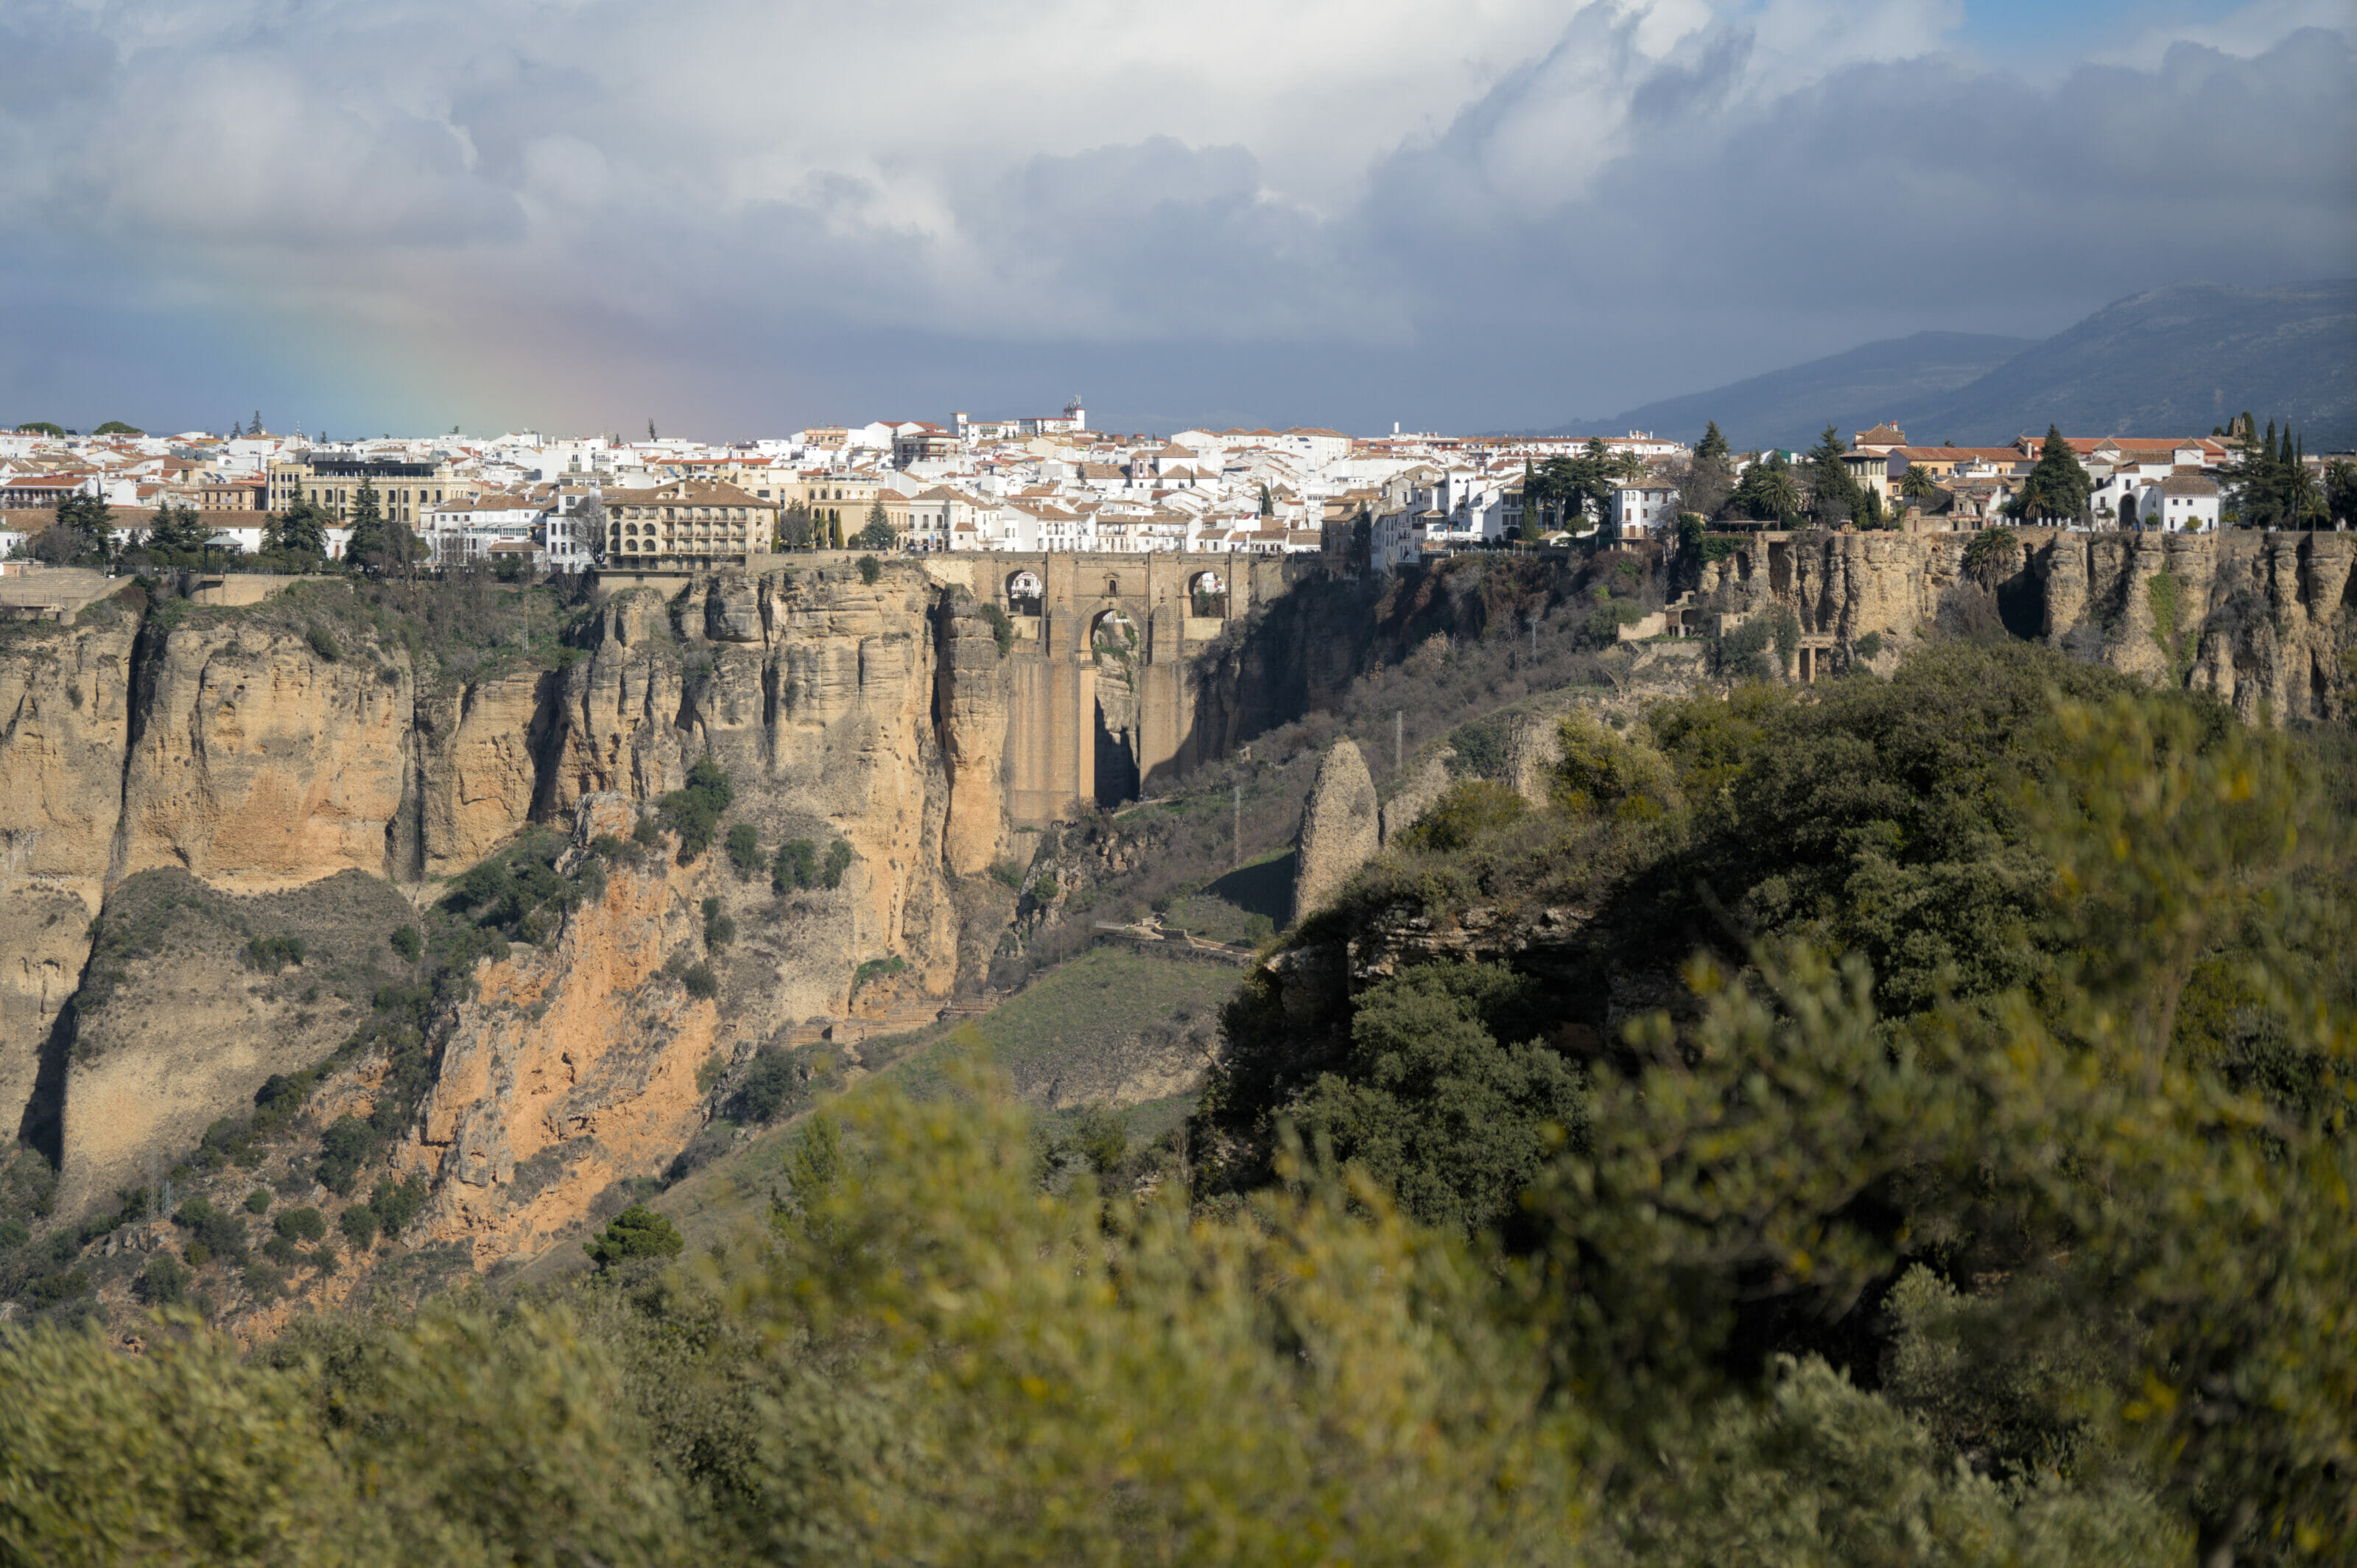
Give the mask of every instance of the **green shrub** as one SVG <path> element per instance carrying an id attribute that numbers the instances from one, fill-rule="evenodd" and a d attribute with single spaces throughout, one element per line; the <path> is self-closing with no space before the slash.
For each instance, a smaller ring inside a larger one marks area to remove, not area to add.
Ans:
<path id="1" fill-rule="evenodd" d="M 380 1229 L 380 1218 L 370 1205 L 362 1203 L 348 1207 L 339 1218 L 339 1226 L 355 1253 L 366 1252 L 372 1248 Z"/>
<path id="2" fill-rule="evenodd" d="M 235 1214 L 216 1208 L 204 1197 L 195 1195 L 182 1203 L 173 1216 L 173 1224 L 191 1233 L 190 1262 L 197 1262 L 195 1251 L 200 1245 L 209 1256 L 220 1256 L 235 1262 L 242 1260 L 247 1251 L 248 1233 L 245 1221 Z"/>
<path id="3" fill-rule="evenodd" d="M 1583 623 L 1583 629 L 1589 640 L 1609 644 L 1617 642 L 1619 628 L 1635 624 L 1643 618 L 1645 612 L 1633 599 L 1611 599 L 1598 604 Z"/>
<path id="4" fill-rule="evenodd" d="M 862 555 L 856 564 L 862 584 L 872 585 L 879 580 L 881 570 L 880 563 L 872 555 Z"/>
<path id="5" fill-rule="evenodd" d="M 1051 903 L 1058 896 L 1060 890 L 1058 881 L 1051 875 L 1043 875 L 1033 883 L 1028 891 L 1033 903 L 1043 906 Z"/>
<path id="6" fill-rule="evenodd" d="M 287 965 L 302 965 L 306 953 L 306 944 L 301 937 L 288 934 L 252 939 L 248 943 L 247 957 L 252 966 L 266 973 L 275 973 Z"/>
<path id="7" fill-rule="evenodd" d="M 1470 779 L 1453 784 L 1414 824 L 1398 835 L 1396 842 L 1405 848 L 1449 853 L 1465 847 L 1496 829 L 1520 820 L 1528 811 L 1527 801 L 1512 787 L 1487 779 Z"/>
<path id="8" fill-rule="evenodd" d="M 327 1223 L 317 1208 L 306 1206 L 283 1212 L 277 1216 L 274 1223 L 278 1235 L 291 1240 L 316 1242 L 327 1234 Z"/>
<path id="9" fill-rule="evenodd" d="M 716 975 L 707 963 L 699 961 L 687 967 L 681 976 L 682 983 L 690 995 L 699 999 L 709 1000 L 716 996 L 718 989 Z"/>
<path id="10" fill-rule="evenodd" d="M 388 1235 L 395 1235 L 406 1229 L 424 1206 L 427 1196 L 426 1187 L 420 1178 L 413 1176 L 397 1182 L 387 1177 L 377 1184 L 371 1197 L 370 1205 Z"/>
<path id="11" fill-rule="evenodd" d="M 243 1207 L 248 1213 L 261 1215 L 268 1210 L 273 1201 L 273 1195 L 268 1189 L 257 1187 L 252 1191 L 243 1201 Z"/>
<path id="12" fill-rule="evenodd" d="M 658 813 L 664 826 L 675 833 L 679 840 L 678 860 L 683 865 L 692 862 L 710 844 L 722 814 L 733 801 L 733 789 L 726 772 L 708 756 L 693 765 L 684 788 L 666 793 L 658 803 Z"/>
<path id="13" fill-rule="evenodd" d="M 726 848 L 728 859 L 740 878 L 749 878 L 762 868 L 765 859 L 759 847 L 758 832 L 751 824 L 740 822 L 730 827 L 726 839 Z"/>
<path id="14" fill-rule="evenodd" d="M 274 1235 L 265 1240 L 260 1250 L 264 1257 L 276 1263 L 283 1265 L 292 1265 L 298 1254 L 295 1243 L 285 1235 Z"/>
<path id="15" fill-rule="evenodd" d="M 339 1196 L 349 1196 L 360 1169 L 375 1155 L 380 1145 L 379 1133 L 366 1122 L 348 1112 L 332 1123 L 322 1134 L 321 1155 L 316 1170 L 317 1179 Z"/>
<path id="16" fill-rule="evenodd" d="M 26 1298 L 36 1309 L 56 1305 L 91 1293 L 92 1282 L 80 1269 L 67 1269 L 44 1275 L 33 1281 L 23 1293 Z"/>
<path id="17" fill-rule="evenodd" d="M 1109 1176 L 1118 1170 L 1128 1152 L 1128 1127 L 1126 1115 L 1119 1110 L 1092 1105 L 1082 1108 L 1074 1117 L 1071 1132 L 1074 1146 L 1098 1176 Z"/>
<path id="18" fill-rule="evenodd" d="M 423 940 L 415 926 L 404 925 L 395 929 L 389 938 L 390 945 L 404 960 L 414 962 L 423 953 Z"/>
<path id="19" fill-rule="evenodd" d="M 1002 608 L 994 602 L 985 600 L 981 607 L 983 616 L 991 628 L 996 643 L 1002 659 L 1011 654 L 1016 636 L 1013 621 Z"/>
<path id="20" fill-rule="evenodd" d="M 1552 796 L 1560 809 L 1577 814 L 1594 812 L 1635 821 L 1656 820 L 1679 800 L 1671 767 L 1657 750 L 1642 740 L 1630 738 L 1601 725 L 1586 712 L 1576 712 L 1560 720 L 1559 734 L 1564 755 L 1557 768 Z"/>
<path id="21" fill-rule="evenodd" d="M 729 1102 L 729 1114 L 743 1124 L 755 1125 L 768 1123 L 787 1105 L 801 1084 L 801 1069 L 791 1053 L 773 1046 L 764 1046 L 757 1054 Z"/>
<path id="22" fill-rule="evenodd" d="M 210 1247 L 200 1240 L 192 1240 L 187 1244 L 184 1250 L 187 1263 L 192 1268 L 201 1268 L 210 1262 L 213 1255 Z"/>
<path id="23" fill-rule="evenodd" d="M 139 1300 L 149 1306 L 159 1307 L 181 1304 L 186 1298 L 189 1271 L 168 1252 L 157 1252 L 150 1258 L 134 1289 Z"/>
<path id="24" fill-rule="evenodd" d="M 705 926 L 705 939 L 708 949 L 716 950 L 732 943 L 737 933 L 737 925 L 732 917 L 720 913 L 706 919 Z"/>
<path id="25" fill-rule="evenodd" d="M 807 839 L 794 839 L 782 843 L 777 853 L 773 867 L 773 887 L 780 894 L 810 888 L 816 882 L 818 875 L 817 852 L 813 842 Z"/>
<path id="26" fill-rule="evenodd" d="M 614 1219 L 598 1239 L 582 1243 L 585 1251 L 598 1265 L 601 1271 L 630 1259 L 676 1257 L 684 1248 L 683 1239 L 671 1219 L 640 1205 L 633 1205 Z"/>
<path id="27" fill-rule="evenodd" d="M 888 955 L 862 962 L 855 972 L 850 993 L 854 996 L 869 982 L 903 972 L 908 967 L 906 961 L 899 955 Z"/>
<path id="28" fill-rule="evenodd" d="M 341 657 L 341 650 L 332 632 L 324 625 L 315 622 L 306 629 L 306 641 L 318 657 L 329 662 L 338 662 Z"/>
<path id="29" fill-rule="evenodd" d="M 847 842 L 838 839 L 830 843 L 820 875 L 820 886 L 828 890 L 837 889 L 854 860 L 854 853 Z"/>
<path id="30" fill-rule="evenodd" d="M 1883 639 L 1879 632 L 1869 632 L 1855 639 L 1853 646 L 1857 659 L 1871 661 L 1880 655 L 1883 646 Z"/>
<path id="31" fill-rule="evenodd" d="M 270 1262 L 256 1260 L 247 1263 L 243 1272 L 243 1281 L 246 1290 L 259 1302 L 270 1302 L 283 1293 L 286 1276 L 283 1268 Z"/>

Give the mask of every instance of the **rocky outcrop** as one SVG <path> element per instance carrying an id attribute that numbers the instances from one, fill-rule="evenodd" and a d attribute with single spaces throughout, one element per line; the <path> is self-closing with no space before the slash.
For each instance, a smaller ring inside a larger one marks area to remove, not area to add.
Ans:
<path id="1" fill-rule="evenodd" d="M 2235 532 L 2199 535 L 2093 533 L 2023 529 L 2005 576 L 1984 579 L 1964 564 L 1975 533 L 1821 533 L 1763 537 L 1704 567 L 1697 597 L 1722 609 L 1755 611 L 1778 603 L 1794 611 L 1803 633 L 1848 646 L 1871 632 L 1898 649 L 1937 634 L 1941 628 L 2005 628 L 2155 681 L 2213 691 L 2249 723 L 2345 719 L 2351 714 L 2352 570 L 2357 564 L 2357 534 Z"/>
<path id="2" fill-rule="evenodd" d="M 1534 807 L 1547 804 L 1557 769 L 1563 762 L 1562 715 L 1550 711 L 1516 714 L 1508 729 L 1504 747 L 1503 781 Z"/>
<path id="3" fill-rule="evenodd" d="M 584 1215 L 598 1194 L 618 1180 L 657 1174 L 703 1124 L 705 1098 L 696 1072 L 720 1042 L 722 1006 L 697 997 L 662 970 L 672 953 L 699 945 L 699 892 L 710 876 L 660 862 L 642 867 L 620 866 L 606 882 L 602 897 L 576 910 L 551 949 L 514 948 L 508 958 L 481 966 L 476 996 L 459 1006 L 444 1040 L 435 1080 L 412 1138 L 397 1161 L 430 1177 L 436 1197 L 424 1223 L 423 1240 L 466 1241 L 479 1263 L 537 1249 Z M 571 856 L 576 860 L 600 833 L 629 834 L 633 807 L 620 796 L 597 795 L 581 803 Z"/>
<path id="4" fill-rule="evenodd" d="M 1004 780 L 1006 745 L 1007 684 L 996 628 L 969 594 L 945 595 L 938 620 L 939 660 L 934 703 L 947 785 L 947 813 L 943 830 L 943 852 L 950 869 L 963 876 L 984 873 L 1002 854 L 1006 822 Z"/>
<path id="5" fill-rule="evenodd" d="M 1387 844 L 1424 815 L 1445 793 L 1452 781 L 1448 765 L 1456 755 L 1453 749 L 1444 746 L 1437 752 L 1415 762 L 1408 779 L 1392 799 L 1383 804 L 1380 815 L 1380 843 Z"/>
<path id="6" fill-rule="evenodd" d="M 91 950 L 91 931 L 102 907 L 121 800 L 131 701 L 130 668 L 139 621 L 134 613 L 110 602 L 100 605 L 72 627 L 33 625 L 9 628 L 0 650 L 0 1098 L 1 1136 L 18 1133 L 40 1074 L 42 1053 L 81 978 Z"/>
<path id="7" fill-rule="evenodd" d="M 1318 911 L 1381 848 L 1380 814 L 1375 788 L 1357 745 L 1346 736 L 1335 741 L 1321 762 L 1316 781 L 1305 801 L 1297 843 L 1293 908 L 1297 922 Z"/>

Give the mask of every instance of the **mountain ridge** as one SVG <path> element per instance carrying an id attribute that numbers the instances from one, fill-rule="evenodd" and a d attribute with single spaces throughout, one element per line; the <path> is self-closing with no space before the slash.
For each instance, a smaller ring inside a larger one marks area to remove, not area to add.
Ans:
<path id="1" fill-rule="evenodd" d="M 2123 296 L 2044 340 L 1932 331 L 1863 344 L 1853 349 L 1701 392 L 1652 402 L 1611 416 L 1523 433 L 1538 435 L 1609 435 L 1638 428 L 1692 443 L 1713 419 L 1738 449 L 1806 446 L 1829 422 L 1845 434 L 1888 420 L 1928 443 L 2001 444 L 2059 424 L 2075 435 L 2202 435 L 2244 410 L 2302 431 L 2311 450 L 2357 446 L 2357 279 L 2329 279 L 2251 288 L 2204 282 L 2178 283 Z"/>

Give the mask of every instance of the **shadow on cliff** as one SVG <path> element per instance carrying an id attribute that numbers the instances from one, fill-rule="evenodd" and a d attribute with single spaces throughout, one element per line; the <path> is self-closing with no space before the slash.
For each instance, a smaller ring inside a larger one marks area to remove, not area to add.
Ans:
<path id="1" fill-rule="evenodd" d="M 41 1043 L 35 1085 L 17 1128 L 17 1141 L 38 1151 L 54 1169 L 62 1166 L 65 1095 L 70 1050 L 76 1035 L 77 1005 L 70 996 L 60 1008 Z"/>

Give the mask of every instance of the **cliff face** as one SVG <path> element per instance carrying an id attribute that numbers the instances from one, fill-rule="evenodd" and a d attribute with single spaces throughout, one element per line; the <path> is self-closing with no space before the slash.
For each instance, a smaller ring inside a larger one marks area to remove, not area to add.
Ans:
<path id="1" fill-rule="evenodd" d="M 143 633 L 112 872 L 118 880 L 157 866 L 178 865 L 211 884 L 255 892 L 298 886 L 348 869 L 390 875 L 393 835 L 404 799 L 415 701 L 407 659 L 395 650 L 381 659 L 372 650 L 330 660 L 291 630 L 210 619 Z"/>
<path id="2" fill-rule="evenodd" d="M 75 1216 L 181 1159 L 216 1119 L 249 1114 L 263 1079 L 321 1063 L 366 1015 L 371 995 L 408 971 L 388 940 L 454 876 L 539 823 L 621 838 L 706 755 L 726 770 L 736 796 L 727 822 L 755 829 L 764 864 L 737 868 L 717 843 L 690 865 L 622 870 L 542 949 L 522 944 L 478 973 L 477 994 L 435 1024 L 435 1081 L 403 1158 L 437 1178 L 427 1232 L 507 1253 L 545 1234 L 614 1181 L 659 1170 L 701 1124 L 697 1068 L 828 1017 L 902 1014 L 956 983 L 962 940 L 954 879 L 987 867 L 1004 845 L 1005 683 L 989 623 L 916 571 L 894 568 L 871 585 L 846 570 L 698 582 L 673 599 L 639 589 L 601 604 L 555 660 L 453 680 L 421 674 L 382 624 L 348 615 L 322 635 L 319 605 L 232 611 L 102 604 L 72 627 L 11 628 L 0 661 L 0 1106 L 60 1162 L 59 1215 Z M 851 862 L 836 887 L 773 893 L 767 858 L 791 839 L 847 845 Z M 332 1072 L 317 1104 L 367 1112 L 374 1069 L 363 1059 Z M 694 1000 L 675 976 L 688 961 L 708 961 L 718 994 Z M 308 950 L 296 964 L 255 960 L 257 938 L 301 939 Z M 737 940 L 705 952 L 706 908 L 736 920 Z M 856 987 L 855 971 L 872 959 L 893 972 Z"/>
<path id="3" fill-rule="evenodd" d="M 1940 628 L 1993 623 L 2153 680 L 2213 691 L 2249 723 L 2346 719 L 2350 714 L 2350 652 L 2357 629 L 2351 588 L 2357 537 L 2341 533 L 2099 534 L 2024 529 L 2010 565 L 1984 581 L 1963 559 L 1975 534 L 1805 534 L 1753 542 L 1703 570 L 1698 597 L 1731 609 L 1756 610 L 1778 603 L 1794 611 L 1804 631 L 1846 649 L 1871 632 L 1902 647 Z"/>
<path id="4" fill-rule="evenodd" d="M 139 624 L 135 615 L 108 602 L 74 628 L 14 627 L 0 650 L 0 1137 L 18 1133 L 40 1073 L 43 1051 L 89 960 L 91 927 L 102 907 L 122 795 L 130 714 L 132 652 Z"/>

